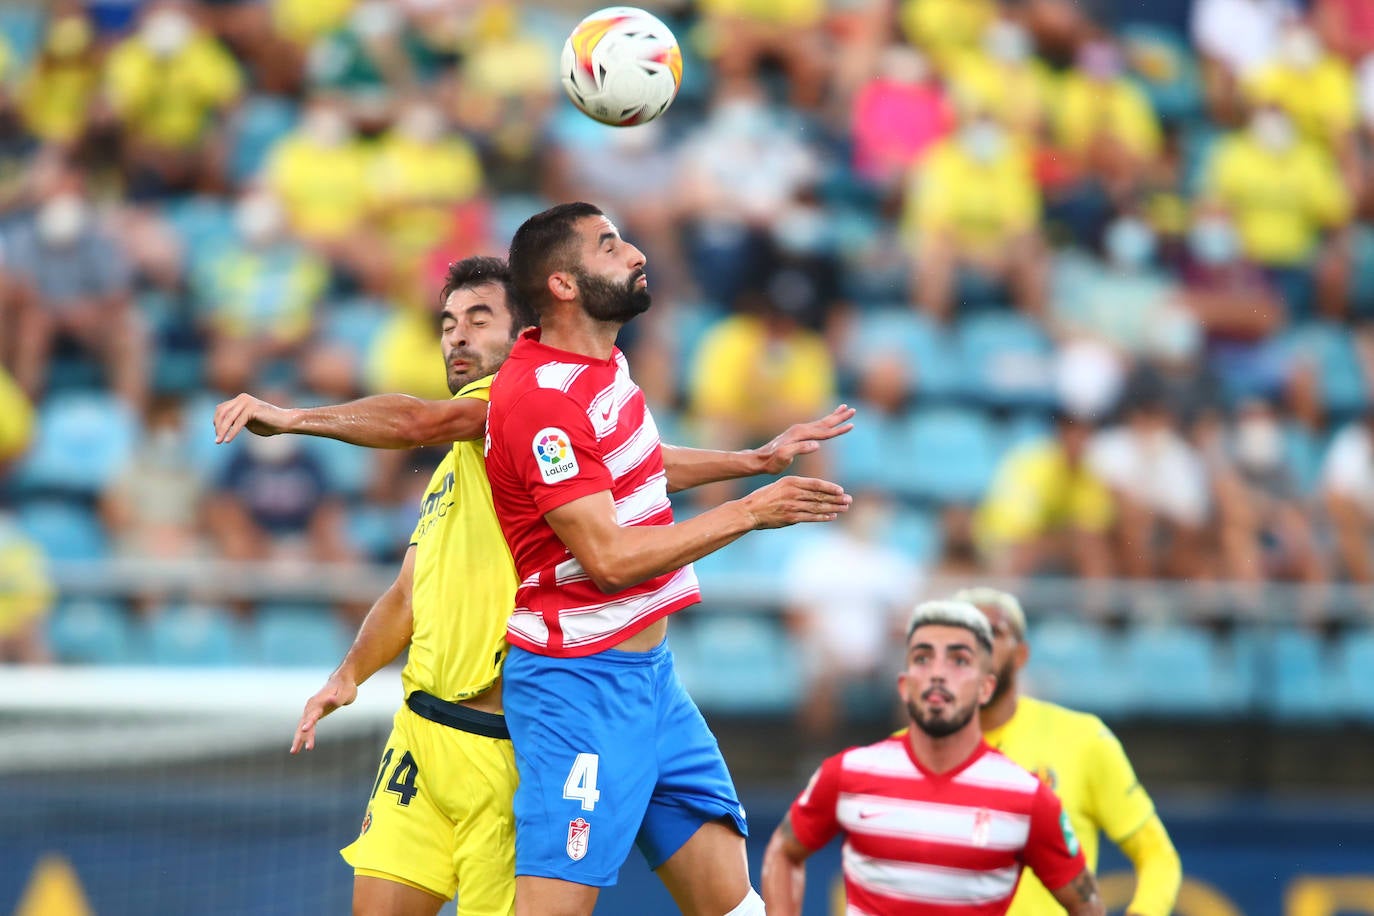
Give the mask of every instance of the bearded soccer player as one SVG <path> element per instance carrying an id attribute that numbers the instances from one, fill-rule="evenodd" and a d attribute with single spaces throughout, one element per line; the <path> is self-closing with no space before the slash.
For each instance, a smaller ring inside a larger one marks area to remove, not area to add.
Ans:
<path id="1" fill-rule="evenodd" d="M 1029 658 L 1024 610 L 1014 595 L 991 588 L 971 588 L 958 592 L 953 598 L 971 603 L 985 615 L 993 632 L 993 663 L 998 679 L 997 687 L 980 714 L 986 742 L 1032 772 L 1058 794 L 1082 844 L 1087 864 L 1096 869 L 1100 833 L 1105 833 L 1131 861 L 1136 873 L 1136 889 L 1126 912 L 1129 916 L 1167 916 L 1172 913 L 1182 880 L 1181 862 L 1146 790 L 1139 783 L 1119 741 L 1097 717 L 1020 694 L 1019 673 Z M 1059 912 L 1052 895 L 1036 879 L 1024 879 L 1009 912 L 1010 916 L 1050 916 Z"/>
<path id="2" fill-rule="evenodd" d="M 615 341 L 619 328 L 650 306 L 644 254 L 624 240 L 598 207 L 577 203 L 560 205 L 526 220 L 512 238 L 509 261 L 516 294 L 538 312 L 540 328 L 522 334 L 493 386 L 488 425 L 487 466 L 497 511 L 521 580 L 507 634 L 511 649 L 503 672 L 507 711 L 521 780 L 515 796 L 517 911 L 522 916 L 581 916 L 592 912 L 600 887 L 611 885 L 635 843 L 683 910 L 690 916 L 763 916 L 763 902 L 750 887 L 744 846 L 745 816 L 715 738 L 677 678 L 666 642 L 667 616 L 700 600 L 692 562 L 754 530 L 835 519 L 850 503 L 841 487 L 823 480 L 787 477 L 675 525 L 667 491 L 683 482 L 666 478 L 655 423 Z M 710 461 L 699 466 L 695 484 L 707 481 Z"/>
<path id="3" fill-rule="evenodd" d="M 1035 872 L 1069 916 L 1104 916 L 1094 874 L 1088 869 L 1060 802 L 1048 787 L 984 742 L 976 711 L 994 692 L 991 630 L 986 619 L 966 601 L 933 601 L 917 606 L 908 627 L 906 670 L 898 677 L 898 691 L 910 718 L 910 729 L 874 744 L 850 749 L 825 761 L 795 802 L 770 841 L 764 860 L 763 887 L 769 916 L 799 916 L 804 892 L 806 859 L 838 835 L 844 834 L 843 863 L 848 913 L 858 916 L 998 916 L 1007 912 L 1024 866 Z"/>

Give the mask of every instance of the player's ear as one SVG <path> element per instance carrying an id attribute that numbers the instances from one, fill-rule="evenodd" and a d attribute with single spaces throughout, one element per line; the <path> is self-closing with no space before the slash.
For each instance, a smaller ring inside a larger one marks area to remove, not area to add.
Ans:
<path id="1" fill-rule="evenodd" d="M 578 287 L 576 277 L 569 271 L 555 271 L 549 275 L 547 283 L 548 288 L 555 301 L 562 302 L 572 302 L 578 297 Z"/>
<path id="2" fill-rule="evenodd" d="M 909 686 L 906 672 L 898 673 L 897 682 L 898 694 L 904 704 L 909 703 Z"/>
<path id="3" fill-rule="evenodd" d="M 1016 670 L 1019 670 L 1027 664 L 1030 654 L 1030 649 L 1029 644 L 1023 640 L 1017 643 L 1013 656 Z"/>
<path id="4" fill-rule="evenodd" d="M 981 707 L 990 701 L 996 689 L 997 683 L 997 675 L 990 672 L 983 677 L 978 698 L 978 705 Z"/>

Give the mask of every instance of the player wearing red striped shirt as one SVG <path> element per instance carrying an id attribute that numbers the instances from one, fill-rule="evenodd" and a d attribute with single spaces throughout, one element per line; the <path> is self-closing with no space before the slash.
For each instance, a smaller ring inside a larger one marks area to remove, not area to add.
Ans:
<path id="1" fill-rule="evenodd" d="M 910 730 L 872 745 L 852 748 L 824 762 L 773 835 L 764 858 L 763 891 L 769 916 L 800 916 L 807 858 L 837 835 L 844 834 L 843 860 L 848 916 L 1002 916 L 1011 904 L 1023 867 L 1029 867 L 1071 916 L 1104 916 L 1096 883 L 1056 795 L 1035 777 L 984 743 L 977 711 L 991 696 L 997 682 L 991 666 L 992 634 L 986 619 L 972 604 L 937 600 L 916 607 L 908 630 L 906 670 L 898 677 L 898 690 L 910 717 Z"/>
<path id="2" fill-rule="evenodd" d="M 643 256 L 590 204 L 563 204 L 528 219 L 511 239 L 509 265 L 517 295 L 538 311 L 540 328 L 521 336 L 493 384 L 488 418 L 487 467 L 496 511 L 521 580 L 507 632 L 511 648 L 503 671 L 505 707 L 520 780 L 514 799 L 518 916 L 578 916 L 592 913 L 599 887 L 613 884 L 632 844 L 637 844 L 687 916 L 763 916 L 763 902 L 750 887 L 744 847 L 745 817 L 718 745 L 676 676 L 666 641 L 666 616 L 700 599 L 691 563 L 754 529 L 832 520 L 850 504 L 841 487 L 825 481 L 788 477 L 681 523 L 673 521 L 661 444 L 646 404 L 614 342 L 621 326 L 650 306 Z M 720 453 L 675 454 L 673 485 L 678 488 L 746 474 Z M 845 430 L 849 410 L 832 414 L 823 439 Z"/>

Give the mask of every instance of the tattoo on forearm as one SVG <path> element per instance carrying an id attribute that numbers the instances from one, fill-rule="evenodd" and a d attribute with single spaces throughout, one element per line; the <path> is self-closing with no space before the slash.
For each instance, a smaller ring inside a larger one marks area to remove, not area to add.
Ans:
<path id="1" fill-rule="evenodd" d="M 1098 887 L 1093 874 L 1085 869 L 1072 883 L 1072 888 L 1077 894 L 1080 901 L 1085 903 L 1095 901 L 1098 897 Z"/>

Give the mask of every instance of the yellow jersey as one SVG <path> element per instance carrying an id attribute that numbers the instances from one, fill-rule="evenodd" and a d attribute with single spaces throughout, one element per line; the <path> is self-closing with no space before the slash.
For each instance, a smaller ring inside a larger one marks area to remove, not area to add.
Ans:
<path id="1" fill-rule="evenodd" d="M 506 624 L 513 606 L 517 581 L 513 561 L 496 517 L 486 472 L 483 440 L 455 442 L 430 479 L 411 543 L 416 548 L 412 597 L 413 635 L 402 679 L 406 696 L 418 689 L 449 702 L 478 696 L 496 683 L 507 651 Z M 489 400 L 491 375 L 465 386 L 456 396 Z"/>
<path id="2" fill-rule="evenodd" d="M 1119 741 L 1098 717 L 1035 699 L 1021 696 L 1013 717 L 1005 724 L 984 734 L 986 742 L 1038 777 L 1057 793 L 1079 839 L 1088 867 L 1096 871 L 1101 832 L 1118 845 L 1147 823 L 1155 814 L 1153 802 L 1138 781 Z M 1032 873 L 1024 873 L 1008 916 L 1050 916 L 1064 911 Z"/>

